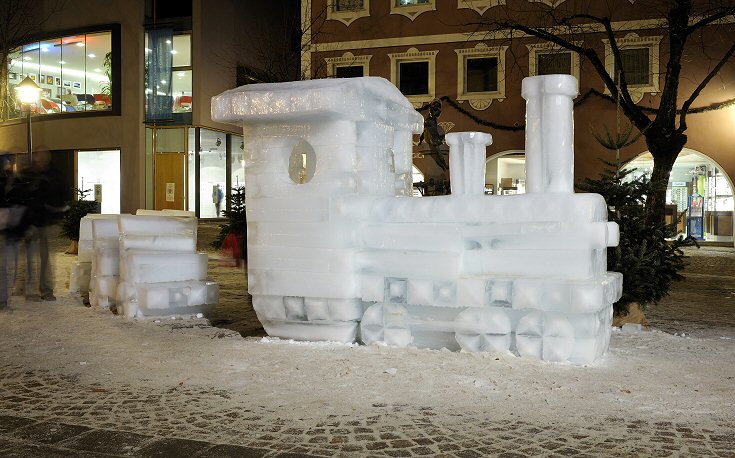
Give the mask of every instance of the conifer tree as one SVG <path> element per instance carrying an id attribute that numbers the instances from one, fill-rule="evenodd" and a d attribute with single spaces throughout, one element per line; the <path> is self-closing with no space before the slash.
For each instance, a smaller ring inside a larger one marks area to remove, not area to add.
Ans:
<path id="1" fill-rule="evenodd" d="M 218 236 L 212 243 L 213 247 L 219 249 L 228 235 L 232 234 L 240 238 L 241 244 L 240 248 L 244 258 L 246 251 L 247 222 L 246 218 L 245 193 L 245 186 L 233 187 L 229 202 L 229 209 L 222 212 L 227 221 L 220 226 L 220 232 Z"/>

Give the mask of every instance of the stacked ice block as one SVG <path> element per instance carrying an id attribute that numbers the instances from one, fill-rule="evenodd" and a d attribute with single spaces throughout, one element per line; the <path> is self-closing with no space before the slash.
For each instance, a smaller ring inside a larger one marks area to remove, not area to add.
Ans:
<path id="1" fill-rule="evenodd" d="M 502 351 L 554 361 L 591 362 L 605 352 L 609 343 L 613 302 L 621 296 L 622 276 L 606 271 L 606 248 L 618 244 L 618 225 L 607 222 L 607 206 L 599 195 L 573 193 L 573 138 L 572 99 L 577 93 L 577 80 L 565 74 L 525 78 L 522 92 L 527 101 L 527 195 L 484 196 L 485 149 L 492 137 L 478 132 L 448 134 L 452 196 L 412 198 L 410 194 L 411 134 L 420 132 L 422 118 L 392 84 L 377 77 L 244 86 L 212 98 L 212 119 L 244 125 L 246 156 L 249 288 L 257 315 L 270 335 L 297 339 L 354 341 L 358 336 L 363 342 L 478 351 Z M 311 175 L 310 180 L 293 180 L 293 176 Z M 303 166 L 299 174 L 293 173 L 293 163 Z"/>
<path id="2" fill-rule="evenodd" d="M 153 215 L 119 215 L 120 284 L 118 288 L 118 313 L 130 317 L 194 314 L 207 311 L 212 305 L 218 303 L 218 284 L 207 280 L 207 254 L 196 252 L 197 218 Z"/>
<path id="3" fill-rule="evenodd" d="M 80 238 L 78 244 L 78 256 L 77 260 L 72 266 L 70 276 L 70 292 L 78 292 L 83 295 L 89 294 L 90 284 L 94 287 L 92 280 L 92 267 L 95 250 L 94 249 L 93 222 L 99 219 L 106 219 L 116 221 L 117 215 L 93 214 L 88 214 L 80 220 Z"/>
<path id="4" fill-rule="evenodd" d="M 111 217 L 92 219 L 93 246 L 90 289 L 90 305 L 106 308 L 114 307 L 119 278 L 119 267 L 120 263 L 119 246 L 119 237 L 117 215 L 106 215 Z"/>

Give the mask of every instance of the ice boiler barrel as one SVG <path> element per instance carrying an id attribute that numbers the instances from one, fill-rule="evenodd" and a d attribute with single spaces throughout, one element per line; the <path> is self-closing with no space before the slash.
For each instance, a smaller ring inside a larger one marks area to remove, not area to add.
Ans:
<path id="1" fill-rule="evenodd" d="M 575 77 L 568 75 L 544 75 L 524 78 L 522 82 L 522 95 L 526 102 L 526 192 L 531 193 L 574 193 L 574 184 L 573 160 L 574 156 L 573 104 L 572 100 L 578 93 L 578 84 Z"/>

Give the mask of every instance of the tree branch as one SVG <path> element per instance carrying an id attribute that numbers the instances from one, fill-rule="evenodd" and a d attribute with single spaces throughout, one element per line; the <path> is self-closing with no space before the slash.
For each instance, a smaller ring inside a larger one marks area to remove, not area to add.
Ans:
<path id="1" fill-rule="evenodd" d="M 735 7 L 730 8 L 726 8 L 714 14 L 707 16 L 688 26 L 686 30 L 686 34 L 689 35 L 700 29 L 704 27 L 712 24 L 731 15 L 735 15 Z"/>
<path id="2" fill-rule="evenodd" d="M 686 116 L 690 107 L 706 86 L 720 71 L 723 67 L 735 53 L 735 43 L 734 43 L 716 65 L 709 73 L 699 84 L 688 99 L 683 103 L 680 115 L 680 122 L 677 131 L 683 133 L 686 129 Z"/>

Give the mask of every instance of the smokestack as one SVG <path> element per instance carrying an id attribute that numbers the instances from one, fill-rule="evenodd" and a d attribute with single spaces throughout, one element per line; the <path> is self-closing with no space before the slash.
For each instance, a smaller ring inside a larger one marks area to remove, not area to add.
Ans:
<path id="1" fill-rule="evenodd" d="M 574 187 L 573 158 L 574 154 L 573 107 L 572 99 L 579 93 L 577 79 L 569 75 L 544 75 L 524 78 L 522 82 L 522 95 L 526 102 L 526 189 L 528 193 L 573 193 Z"/>
<path id="2" fill-rule="evenodd" d="M 483 195 L 485 190 L 485 169 L 486 147 L 492 143 L 492 136 L 486 133 L 476 132 L 463 132 L 459 133 L 450 133 L 446 135 L 446 140 L 450 147 L 449 159 L 451 195 Z"/>

